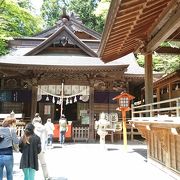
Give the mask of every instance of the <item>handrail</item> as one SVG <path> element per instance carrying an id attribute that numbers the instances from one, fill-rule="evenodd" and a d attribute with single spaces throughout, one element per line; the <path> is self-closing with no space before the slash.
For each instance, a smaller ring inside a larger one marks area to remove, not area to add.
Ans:
<path id="1" fill-rule="evenodd" d="M 159 115 L 167 115 L 167 111 L 168 112 L 168 116 L 175 117 L 180 117 L 180 96 L 179 98 L 175 98 L 166 100 L 153 103 L 137 106 L 132 105 L 131 107 L 132 119 L 134 118 L 141 117 L 147 117 L 145 116 L 151 117 L 155 117 Z M 160 114 L 161 113 L 163 114 Z"/>
<path id="2" fill-rule="evenodd" d="M 134 106 L 134 108 L 145 107 L 154 105 L 166 103 L 176 101 L 180 101 L 180 96 L 179 98 L 175 98 L 161 101 L 148 104 L 146 104 L 138 106 Z"/>

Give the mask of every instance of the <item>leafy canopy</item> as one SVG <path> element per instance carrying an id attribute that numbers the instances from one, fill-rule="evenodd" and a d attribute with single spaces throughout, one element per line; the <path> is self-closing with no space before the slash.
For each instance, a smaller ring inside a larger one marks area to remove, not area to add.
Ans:
<path id="1" fill-rule="evenodd" d="M 25 9 L 20 7 L 15 1 L 11 0 L 5 0 L 1 3 L 0 4 L 0 45 L 0 55 L 7 53 L 7 46 L 6 42 L 9 37 L 29 36 L 30 36 L 40 31 L 41 30 L 41 26 L 40 25 L 42 24 L 40 18 L 33 16 L 29 11 Z"/>
<path id="2" fill-rule="evenodd" d="M 162 72 L 162 71 L 166 73 L 164 74 L 168 74 L 176 70 L 180 69 L 180 56 L 174 55 L 166 55 L 158 54 L 154 54 L 153 57 L 153 70 L 158 72 Z M 144 55 L 142 55 L 138 54 L 137 59 L 138 64 L 143 67 L 144 67 Z"/>
<path id="3" fill-rule="evenodd" d="M 46 27 L 50 27 L 55 25 L 55 24 L 59 19 L 59 18 L 62 13 L 62 9 L 65 7 L 68 11 L 73 12 L 77 15 L 79 16 L 83 23 L 84 24 L 91 29 L 92 29 L 98 32 L 102 33 L 106 16 L 109 7 L 110 1 L 111 0 L 103 0 L 99 2 L 100 1 L 94 0 L 86 0 L 88 1 L 82 0 L 44 0 L 43 3 L 41 10 L 41 15 L 44 20 L 46 24 Z"/>

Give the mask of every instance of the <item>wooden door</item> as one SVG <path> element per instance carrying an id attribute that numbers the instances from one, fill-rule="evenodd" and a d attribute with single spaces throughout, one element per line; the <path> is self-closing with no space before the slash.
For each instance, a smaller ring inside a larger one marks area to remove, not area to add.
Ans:
<path id="1" fill-rule="evenodd" d="M 45 124 L 47 120 L 47 118 L 51 118 L 53 123 L 54 118 L 54 113 L 55 105 L 52 103 L 44 102 L 46 103 L 39 103 L 39 112 L 42 119 L 42 123 Z"/>

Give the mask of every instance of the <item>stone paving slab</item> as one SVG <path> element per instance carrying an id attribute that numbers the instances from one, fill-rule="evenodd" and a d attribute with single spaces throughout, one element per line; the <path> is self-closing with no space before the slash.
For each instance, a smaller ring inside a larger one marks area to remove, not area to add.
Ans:
<path id="1" fill-rule="evenodd" d="M 58 144 L 53 144 L 53 148 L 47 150 L 46 155 L 47 164 L 48 164 L 49 173 L 53 180 L 119 180 L 123 179 L 130 180 L 175 180 L 173 177 L 149 163 L 147 163 L 146 155 L 147 149 L 146 145 L 137 141 L 133 142 L 128 142 L 128 147 L 126 151 L 122 144 L 107 144 L 103 146 L 99 144 L 73 143 L 66 144 L 62 147 Z M 22 170 L 19 169 L 20 153 L 14 153 L 15 164 L 14 167 L 14 180 L 23 180 L 23 175 Z M 43 180 L 42 170 L 40 166 L 40 170 L 36 172 L 36 180 Z"/>

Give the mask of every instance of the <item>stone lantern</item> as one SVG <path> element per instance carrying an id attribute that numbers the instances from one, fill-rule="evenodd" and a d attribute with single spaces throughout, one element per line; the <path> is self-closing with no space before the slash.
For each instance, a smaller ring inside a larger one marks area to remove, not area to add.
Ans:
<path id="1" fill-rule="evenodd" d="M 105 137 L 108 133 L 109 132 L 105 129 L 108 129 L 109 125 L 110 127 L 110 123 L 107 119 L 106 121 L 105 114 L 103 111 L 100 115 L 100 119 L 99 120 L 95 122 L 95 126 L 97 130 L 97 133 L 100 137 L 100 144 L 105 144 Z"/>

